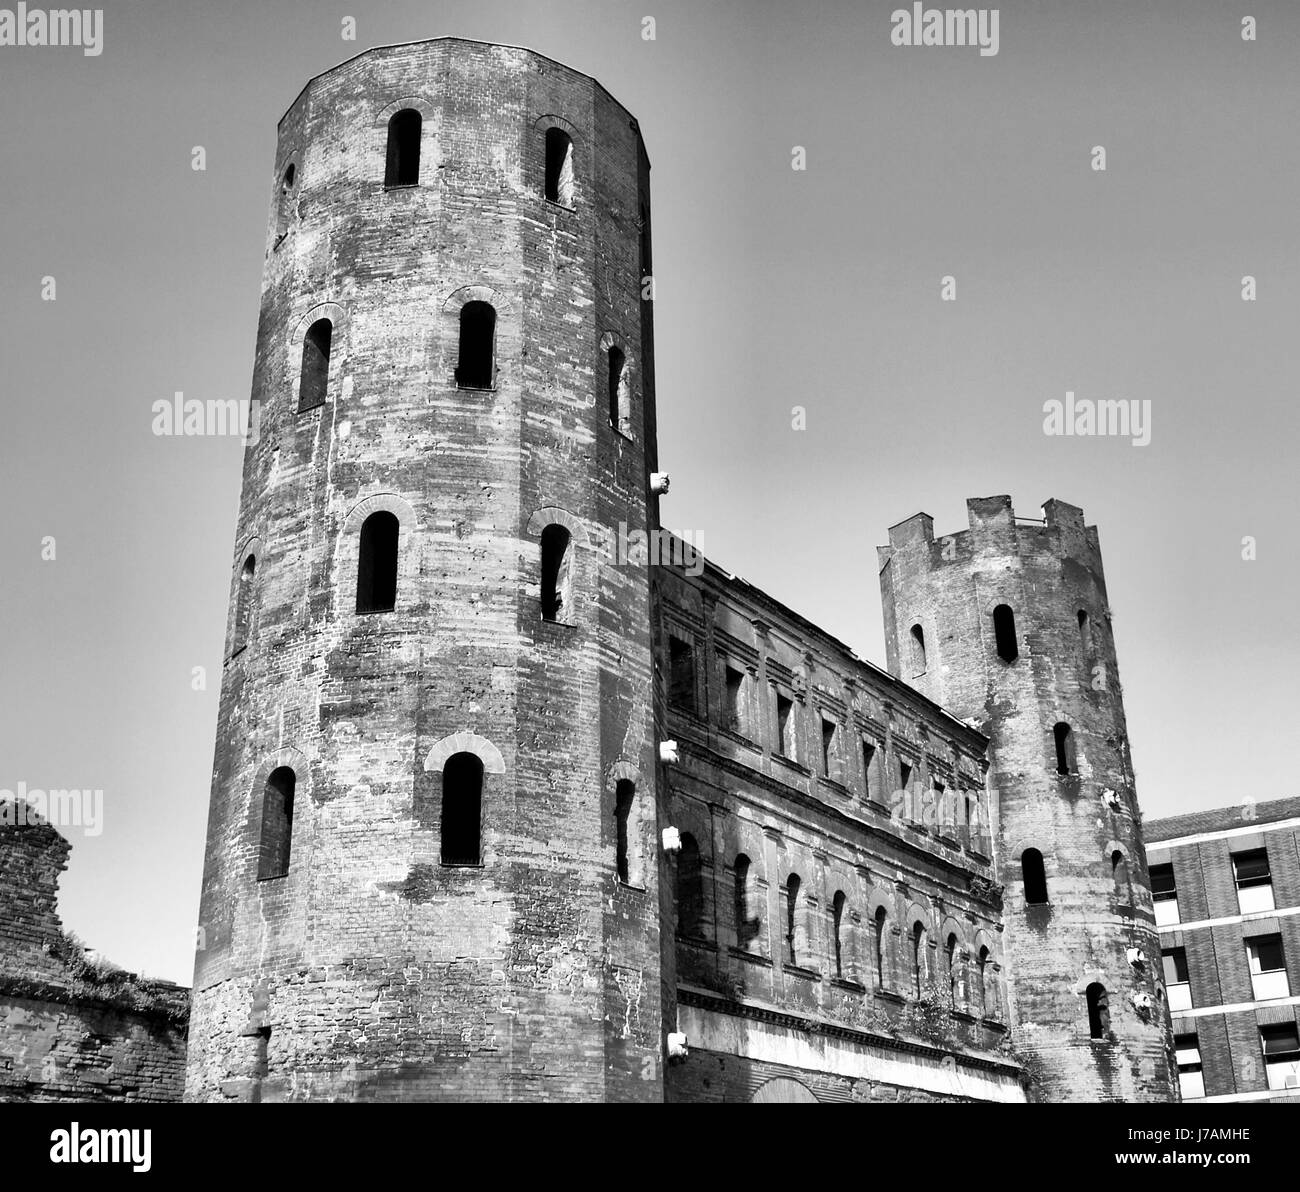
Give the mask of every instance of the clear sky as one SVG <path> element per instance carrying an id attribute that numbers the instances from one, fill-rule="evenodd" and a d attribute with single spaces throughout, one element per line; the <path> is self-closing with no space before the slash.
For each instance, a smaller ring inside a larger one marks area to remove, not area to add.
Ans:
<path id="1" fill-rule="evenodd" d="M 701 537 L 704 551 L 880 663 L 884 658 L 875 552 L 890 525 L 924 509 L 942 532 L 965 528 L 965 497 L 1010 492 L 1022 517 L 1053 496 L 1081 506 L 1101 533 L 1141 802 L 1148 817 L 1294 792 L 1297 384 L 1300 304 L 1300 5 L 1278 2 L 1019 0 L 999 6 L 1000 52 L 890 45 L 890 4 L 576 0 L 459 3 L 133 0 L 104 8 L 104 51 L 0 45 L 0 346 L 3 356 L 0 786 L 103 788 L 106 826 L 95 838 L 76 834 L 61 904 L 65 925 L 123 966 L 190 981 L 241 459 L 238 440 L 154 437 L 151 404 L 179 390 L 194 398 L 248 398 L 277 121 L 307 79 L 365 47 L 449 34 L 529 46 L 596 76 L 639 118 L 653 165 L 660 462 L 674 476 L 664 520 Z M 1043 402 L 1076 397 L 1150 401 L 1151 442 L 1043 435 Z M 1243 12 L 1258 18 L 1258 41 L 1241 41 Z M 1245 274 L 1258 278 L 1258 301 L 1240 300 Z M 943 276 L 956 277 L 957 301 L 939 300 Z M 357 42 L 340 39 L 343 16 L 357 18 Z M 207 691 L 191 690 L 193 667 L 207 667 Z M 1090 168 L 1094 145 L 1106 147 L 1106 172 Z M 793 406 L 807 408 L 807 430 L 791 429 Z M 793 146 L 805 147 L 807 170 L 791 169 Z M 56 278 L 56 301 L 40 300 L 45 276 Z M 1257 559 L 1241 559 L 1245 535 L 1257 539 Z M 196 145 L 206 149 L 206 171 L 190 169 Z"/>

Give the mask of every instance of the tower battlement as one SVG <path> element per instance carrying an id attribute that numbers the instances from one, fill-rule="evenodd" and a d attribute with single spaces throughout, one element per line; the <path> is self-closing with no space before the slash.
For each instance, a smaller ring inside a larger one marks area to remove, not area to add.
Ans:
<path id="1" fill-rule="evenodd" d="M 935 536 L 932 517 L 923 511 L 889 528 L 889 545 L 877 548 L 881 570 L 889 564 L 896 554 L 907 552 L 918 559 L 928 558 L 931 569 L 950 564 L 965 565 L 981 556 L 1048 553 L 1097 566 L 1101 563 L 1097 526 L 1086 526 L 1082 508 L 1051 498 L 1041 507 L 1042 519 L 1017 518 L 1010 495 L 967 499 L 968 529 Z"/>

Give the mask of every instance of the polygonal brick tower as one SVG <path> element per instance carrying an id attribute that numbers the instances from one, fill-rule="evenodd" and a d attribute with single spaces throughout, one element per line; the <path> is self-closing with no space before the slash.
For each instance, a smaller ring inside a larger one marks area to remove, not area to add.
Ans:
<path id="1" fill-rule="evenodd" d="M 656 529 L 655 426 L 649 275 L 649 166 L 636 122 L 596 81 L 524 49 L 445 39 L 370 50 L 311 80 L 280 123 L 252 395 L 261 404 L 260 439 L 246 450 L 211 798 L 186 1091 L 195 1100 L 661 1100 L 665 1021 L 672 1018 L 671 946 L 661 954 L 657 843 L 660 838 L 649 569 L 608 564 L 598 548 L 614 532 Z"/>
<path id="2" fill-rule="evenodd" d="M 1160 956 L 1097 533 L 1078 509 L 1055 499 L 1046 503 L 1042 522 L 1016 518 L 1008 496 L 968 500 L 969 530 L 934 540 L 932 519 L 922 513 L 890 529 L 890 545 L 879 550 L 889 669 L 956 714 L 974 721 L 991 738 L 989 781 L 999 875 L 1005 887 L 1005 923 L 1013 1038 L 1034 1080 L 1030 1095 L 1041 1101 L 1176 1101 L 1178 1084 L 1169 1060 L 1170 1025 L 1159 972 Z"/>

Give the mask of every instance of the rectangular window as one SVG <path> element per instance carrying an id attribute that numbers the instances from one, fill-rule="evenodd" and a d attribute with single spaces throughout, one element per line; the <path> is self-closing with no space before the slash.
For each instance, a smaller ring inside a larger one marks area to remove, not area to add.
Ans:
<path id="1" fill-rule="evenodd" d="M 1194 1033 L 1175 1035 L 1175 1049 L 1181 1095 L 1184 1100 L 1204 1097 L 1204 1083 L 1198 1036 Z"/>
<path id="2" fill-rule="evenodd" d="M 1268 1088 L 1273 1089 L 1300 1089 L 1300 1043 L 1296 1023 L 1288 1023 L 1265 1025 L 1260 1027 L 1262 1045 L 1266 1067 Z"/>
<path id="3" fill-rule="evenodd" d="M 669 702 L 679 708 L 694 713 L 696 709 L 696 694 L 694 649 L 691 644 L 676 637 L 669 636 Z"/>
<path id="4" fill-rule="evenodd" d="M 1232 861 L 1240 911 L 1244 914 L 1274 910 L 1275 906 L 1270 868 L 1266 849 L 1262 848 L 1233 854 Z"/>
<path id="5" fill-rule="evenodd" d="M 869 800 L 872 796 L 872 768 L 876 751 L 875 745 L 864 739 L 862 743 L 863 775 L 863 796 Z"/>
<path id="6" fill-rule="evenodd" d="M 821 739 L 823 774 L 830 779 L 838 779 L 838 769 L 836 755 L 836 723 L 823 717 L 821 721 Z"/>
<path id="7" fill-rule="evenodd" d="M 777 752 L 788 759 L 796 761 L 793 709 L 793 700 L 774 689 L 775 697 L 777 740 Z"/>
<path id="8" fill-rule="evenodd" d="M 1163 974 L 1170 1011 L 1192 1009 L 1186 949 L 1181 947 L 1162 950 Z"/>
<path id="9" fill-rule="evenodd" d="M 909 763 L 900 759 L 899 766 L 900 790 L 907 791 L 911 782 L 912 767 Z"/>
<path id="10" fill-rule="evenodd" d="M 1269 935 L 1246 939 L 1246 946 L 1255 1000 L 1268 1000 L 1291 996 L 1284 962 L 1281 935 Z"/>
<path id="11" fill-rule="evenodd" d="M 746 735 L 745 708 L 745 672 L 724 663 L 724 702 L 723 715 L 725 728 L 741 735 Z"/>
<path id="12" fill-rule="evenodd" d="M 1174 872 L 1172 864 L 1150 866 L 1150 872 L 1156 924 L 1162 926 L 1177 924 L 1180 920 Z"/>

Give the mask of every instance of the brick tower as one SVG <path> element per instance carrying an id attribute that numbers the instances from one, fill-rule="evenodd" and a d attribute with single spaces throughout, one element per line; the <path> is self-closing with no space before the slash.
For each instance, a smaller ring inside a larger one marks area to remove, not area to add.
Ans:
<path id="1" fill-rule="evenodd" d="M 1160 956 L 1096 527 L 1085 527 L 1082 510 L 1053 499 L 1044 506 L 1044 521 L 1017 519 L 1008 496 L 968 500 L 969 530 L 934 540 L 932 519 L 922 513 L 890 529 L 890 545 L 880 549 L 881 583 L 889 669 L 959 716 L 974 721 L 991 738 L 989 782 L 999 876 L 1005 887 L 1005 925 L 1014 1037 L 1034 1081 L 1031 1095 L 1041 1101 L 1176 1101 L 1177 1080 L 1171 1072 L 1169 1017 L 1159 973 Z"/>
<path id="2" fill-rule="evenodd" d="M 187 1082 L 189 1100 L 660 1100 L 673 977 L 659 940 L 659 817 L 649 569 L 609 565 L 599 549 L 613 531 L 657 528 L 651 315 L 642 280 L 649 272 L 649 166 L 636 121 L 595 81 L 530 51 L 450 38 L 370 50 L 311 80 L 280 123 L 252 391 L 260 406 L 260 437 L 245 453 L 205 860 Z"/>

